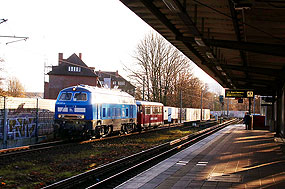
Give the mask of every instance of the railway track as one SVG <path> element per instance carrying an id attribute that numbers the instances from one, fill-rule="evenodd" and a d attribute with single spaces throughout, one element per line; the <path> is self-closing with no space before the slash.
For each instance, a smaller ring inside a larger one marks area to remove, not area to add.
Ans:
<path id="1" fill-rule="evenodd" d="M 116 186 L 135 175 L 142 171 L 167 158 L 188 146 L 223 128 L 231 124 L 238 122 L 239 120 L 235 119 L 223 123 L 197 132 L 193 134 L 187 136 L 155 147 L 141 152 L 110 163 L 89 171 L 69 178 L 45 187 L 46 188 L 112 188 Z"/>
<path id="2" fill-rule="evenodd" d="M 4 149 L 0 150 L 0 158 L 9 156 L 16 155 L 23 153 L 33 152 L 34 151 L 47 149 L 60 145 L 66 144 L 68 142 L 61 140 L 60 141 L 56 141 L 44 143 L 41 143 L 33 145 L 24 146 L 12 148 Z"/>
<path id="3" fill-rule="evenodd" d="M 67 146 L 78 145 L 100 141 L 113 139 L 124 136 L 125 137 L 149 132 L 153 132 L 161 130 L 169 129 L 173 129 L 177 127 L 180 127 L 184 124 L 177 123 L 175 124 L 169 124 L 162 126 L 164 127 L 159 127 L 154 129 L 142 131 L 143 132 L 135 132 L 127 134 L 121 135 L 117 135 L 98 139 L 94 139 L 83 141 L 78 142 L 72 141 L 74 142 L 59 140 L 61 141 L 57 141 L 45 143 L 32 145 L 19 147 L 0 150 L 0 159 L 21 155 L 32 153 L 40 152 L 46 150 L 51 150 L 55 148 L 63 148 Z M 211 125 L 217 122 L 210 120 L 212 121 L 202 122 L 201 125 Z M 189 127 L 184 127 L 186 128 L 190 127 L 188 126 Z"/>

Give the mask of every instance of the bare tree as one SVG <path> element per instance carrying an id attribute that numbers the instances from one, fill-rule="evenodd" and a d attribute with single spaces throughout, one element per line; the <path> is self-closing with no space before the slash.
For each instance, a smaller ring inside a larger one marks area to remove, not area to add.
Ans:
<path id="1" fill-rule="evenodd" d="M 205 94 L 209 93 L 207 88 L 202 81 L 201 81 L 196 77 L 195 77 L 191 71 L 191 66 L 190 69 L 186 70 L 180 72 L 179 75 L 176 80 L 176 84 L 174 86 L 173 84 L 173 89 L 171 93 L 168 95 L 169 99 L 169 100 L 168 104 L 171 106 L 180 107 L 180 102 L 182 96 L 182 107 L 185 107 L 200 108 L 201 92 L 203 92 L 203 101 L 205 98 Z"/>
<path id="2" fill-rule="evenodd" d="M 125 69 L 130 72 L 130 77 L 136 84 L 138 88 L 145 92 L 145 95 L 140 96 L 146 96 L 146 100 L 153 101 L 162 102 L 167 106 L 168 102 L 167 96 L 175 90 L 175 86 L 180 72 L 189 69 L 190 60 L 186 57 L 178 50 L 158 34 L 150 33 L 139 43 L 136 50 L 134 55 L 135 63 L 134 67 Z"/>
<path id="3" fill-rule="evenodd" d="M 4 82 L 3 71 L 4 70 L 3 65 L 4 61 L 5 63 L 4 58 L 3 60 L 0 56 L 0 74 L 1 72 L 0 79 L 0 96 L 6 96 L 6 93 L 3 88 L 3 80 Z"/>
<path id="4" fill-rule="evenodd" d="M 24 97 L 25 95 L 25 90 L 23 86 L 19 80 L 15 77 L 13 77 L 8 80 L 8 90 L 7 92 L 8 96 L 19 97 Z"/>

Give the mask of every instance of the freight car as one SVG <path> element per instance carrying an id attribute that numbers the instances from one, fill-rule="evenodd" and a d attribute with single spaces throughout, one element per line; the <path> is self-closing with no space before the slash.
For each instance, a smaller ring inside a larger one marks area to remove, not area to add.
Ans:
<path id="1" fill-rule="evenodd" d="M 164 112 L 164 123 L 178 123 L 179 115 L 179 108 L 175 107 L 164 106 L 163 108 Z"/>
<path id="2" fill-rule="evenodd" d="M 201 109 L 195 108 L 182 108 L 181 113 L 181 121 L 183 122 L 187 122 L 200 121 L 201 119 Z M 178 123 L 180 119 L 180 108 L 164 106 L 164 123 Z M 210 118 L 210 109 L 203 109 L 202 116 L 202 120 L 209 120 Z"/>

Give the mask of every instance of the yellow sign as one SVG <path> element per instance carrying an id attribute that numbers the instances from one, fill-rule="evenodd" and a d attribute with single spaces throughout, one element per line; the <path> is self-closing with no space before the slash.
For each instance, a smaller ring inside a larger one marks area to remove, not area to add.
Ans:
<path id="1" fill-rule="evenodd" d="M 247 91 L 247 97 L 249 98 L 253 98 L 254 96 L 254 92 L 252 91 Z"/>
<path id="2" fill-rule="evenodd" d="M 247 90 L 237 89 L 233 90 L 227 89 L 225 91 L 225 97 L 232 98 L 253 98 L 254 96 L 254 91 L 252 90 Z"/>

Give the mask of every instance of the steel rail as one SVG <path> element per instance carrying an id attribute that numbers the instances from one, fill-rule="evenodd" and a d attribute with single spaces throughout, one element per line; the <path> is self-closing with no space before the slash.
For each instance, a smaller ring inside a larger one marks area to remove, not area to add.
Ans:
<path id="1" fill-rule="evenodd" d="M 192 143 L 211 134 L 212 133 L 225 127 L 237 121 L 237 119 L 234 119 L 203 130 L 197 132 L 173 141 L 168 142 L 152 148 L 132 155 L 115 161 L 99 167 L 63 180 L 53 184 L 44 187 L 45 189 L 67 188 L 71 188 L 78 187 L 81 185 L 85 185 L 85 187 L 94 188 L 101 188 L 107 185 L 117 178 L 137 168 L 150 163 L 152 161 L 154 161 L 162 157 L 166 157 L 168 153 L 171 154 L 180 150 Z M 88 186 L 85 184 L 87 183 L 91 184 Z"/>
<path id="2" fill-rule="evenodd" d="M 180 123 L 176 123 L 174 124 L 166 124 L 162 127 L 157 127 L 159 128 L 149 130 L 145 130 L 141 132 L 135 132 L 122 135 L 117 135 L 109 137 L 99 138 L 101 139 L 95 139 L 77 142 L 72 141 L 74 142 L 63 141 L 63 140 L 37 144 L 18 147 L 5 149 L 0 150 L 0 159 L 5 157 L 6 158 L 10 156 L 22 155 L 23 154 L 31 153 L 44 150 L 48 150 L 53 148 L 60 147 L 63 145 L 71 145 L 75 144 L 79 145 L 82 144 L 95 142 L 105 140 L 113 139 L 121 137 L 125 137 L 133 135 L 145 133 L 158 131 L 167 129 L 172 128 L 170 129 L 177 128 L 182 126 L 184 125 Z M 200 123 L 201 126 L 204 126 L 208 124 L 212 124 L 215 123 L 211 120 L 204 122 Z"/>
<path id="3" fill-rule="evenodd" d="M 176 146 L 168 150 L 157 155 L 146 160 L 124 170 L 100 182 L 94 184 L 88 187 L 87 188 L 87 189 L 96 188 L 104 188 L 109 185 L 113 182 L 113 179 L 118 179 L 116 178 L 121 177 L 126 174 L 133 171 L 141 166 L 147 165 L 148 164 L 153 161 L 159 160 L 167 156 L 178 152 L 190 145 L 196 142 L 223 128 L 230 124 L 231 124 L 236 121 L 229 121 L 229 122 L 221 124 L 213 129 L 204 129 L 208 131 L 204 132 L 202 132 L 198 134 L 199 135 L 193 138 L 189 136 L 191 135 L 181 138 L 179 142 L 181 142 L 191 138 L 190 140 Z M 175 143 L 177 142 L 175 139 Z"/>
<path id="4" fill-rule="evenodd" d="M 13 148 L 3 149 L 0 150 L 0 157 L 1 157 L 13 154 L 17 154 L 28 151 L 31 151 L 44 148 L 50 147 L 58 145 L 65 144 L 66 142 L 62 140 L 58 140 L 60 141 L 46 142 L 48 143 L 42 143 L 31 145 L 22 146 Z"/>

